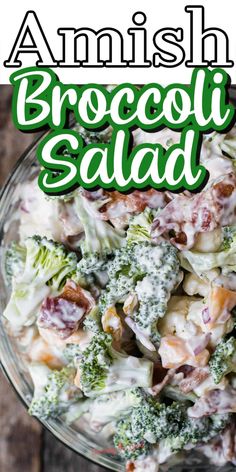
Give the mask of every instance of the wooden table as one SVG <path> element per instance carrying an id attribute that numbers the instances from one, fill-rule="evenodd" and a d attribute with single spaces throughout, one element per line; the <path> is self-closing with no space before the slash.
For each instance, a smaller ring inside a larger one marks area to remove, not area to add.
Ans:
<path id="1" fill-rule="evenodd" d="M 44 430 L 36 420 L 30 417 L 22 405 L 11 387 L 6 380 L 0 371 L 0 472 L 102 472 L 106 470 L 87 461 L 68 449 L 53 437 L 49 432 Z M 34 138 L 33 134 L 25 134 L 16 130 L 11 120 L 11 87 L 1 85 L 0 90 L 0 185 L 2 185 L 15 163 L 22 153 Z"/>

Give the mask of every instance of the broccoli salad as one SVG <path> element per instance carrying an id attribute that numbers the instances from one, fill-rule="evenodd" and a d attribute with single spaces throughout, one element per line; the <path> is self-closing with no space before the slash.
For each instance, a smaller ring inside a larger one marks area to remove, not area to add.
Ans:
<path id="1" fill-rule="evenodd" d="M 127 471 L 157 472 L 161 464 L 179 457 L 180 453 L 194 449 L 205 455 L 213 464 L 222 465 L 228 462 L 236 464 L 236 189 L 236 128 L 225 135 L 214 133 L 204 137 L 200 160 L 209 171 L 209 181 L 201 192 L 192 194 L 187 191 L 177 194 L 152 189 L 124 194 L 114 191 L 77 189 L 65 196 L 48 197 L 39 189 L 36 177 L 19 186 L 19 239 L 6 247 L 4 253 L 4 276 L 12 291 L 3 315 L 8 332 L 17 339 L 27 363 L 34 386 L 34 394 L 28 413 L 43 420 L 59 417 L 68 424 L 86 418 L 88 426 L 96 435 L 105 433 L 124 462 Z M 148 139 L 166 146 L 179 141 L 179 133 L 166 129 L 149 135 Z M 109 132 L 91 133 L 78 128 L 86 142 L 109 140 Z M 146 132 L 134 130 L 134 146 L 146 140 Z"/>

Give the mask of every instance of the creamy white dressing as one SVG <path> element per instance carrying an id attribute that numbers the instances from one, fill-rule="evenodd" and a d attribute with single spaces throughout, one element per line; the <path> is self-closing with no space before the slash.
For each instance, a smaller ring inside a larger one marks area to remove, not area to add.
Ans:
<path id="1" fill-rule="evenodd" d="M 209 172 L 210 178 L 204 191 L 197 195 L 192 195 L 188 192 L 178 195 L 153 192 L 144 200 L 150 208 L 159 208 L 157 215 L 158 225 L 153 231 L 156 245 L 152 247 L 152 257 L 148 258 L 141 247 L 137 249 L 138 263 L 146 275 L 137 281 L 135 288 L 136 304 L 127 312 L 126 323 L 136 336 L 137 346 L 143 345 L 144 358 L 156 354 L 159 363 L 158 348 L 150 341 L 150 327 L 141 330 L 133 318 L 139 303 L 149 303 L 152 299 L 169 300 L 166 313 L 158 322 L 157 327 L 162 339 L 171 337 L 172 345 L 165 344 L 159 352 L 168 361 L 196 367 L 197 353 L 210 355 L 225 335 L 233 330 L 233 317 L 224 309 L 217 320 L 209 327 L 207 320 L 207 302 L 210 289 L 214 284 L 236 292 L 236 278 L 235 274 L 236 256 L 234 247 L 227 253 L 221 250 L 222 238 L 222 226 L 236 224 L 236 183 L 234 161 L 236 155 L 235 130 L 226 136 L 214 134 L 205 138 L 201 153 L 201 161 Z M 42 303 L 46 297 L 60 295 L 45 285 L 34 287 L 32 271 L 24 274 L 28 284 L 19 288 L 27 291 L 27 303 L 23 298 L 13 299 L 4 314 L 20 338 L 22 349 L 26 352 L 31 349 L 31 359 L 36 362 L 41 356 L 43 343 L 47 343 L 50 352 L 62 365 L 66 361 L 62 353 L 67 344 L 78 344 L 82 353 L 96 334 L 83 330 L 82 324 L 76 325 L 75 332 L 63 340 L 57 332 L 64 331 L 72 320 L 82 321 L 86 311 L 73 303 L 63 303 L 58 312 L 45 309 L 45 315 L 54 327 L 55 331 L 39 325 L 39 339 L 35 323 Z M 36 179 L 17 187 L 13 203 L 20 200 L 20 206 L 12 218 L 20 218 L 19 234 L 22 241 L 27 237 L 36 234 L 67 243 L 75 237 L 78 250 L 83 229 L 74 199 L 65 202 L 46 198 L 39 188 Z M 112 226 L 108 222 L 104 224 L 104 219 L 108 219 L 120 228 L 128 224 L 133 202 L 123 199 L 112 202 L 112 198 L 104 199 L 100 193 L 91 204 L 89 198 L 81 197 L 88 216 L 96 224 L 92 225 L 91 249 L 96 252 L 100 250 L 100 241 L 109 239 Z M 209 376 L 193 387 L 193 392 L 199 399 L 189 410 L 189 414 L 197 418 L 205 414 L 232 411 L 236 412 L 235 390 L 231 389 L 228 378 L 224 378 L 218 385 L 214 384 L 213 377 Z M 169 239 L 179 250 L 187 272 L 179 292 L 172 294 L 174 276 L 166 277 L 159 241 L 164 238 Z M 124 371 L 122 361 L 117 361 L 116 368 L 108 372 L 106 384 L 109 391 L 130 387 L 135 385 L 137 372 L 144 367 L 139 357 L 129 357 Z M 150 456 L 135 461 L 135 472 L 157 472 L 159 463 L 165 462 L 172 455 L 167 442 L 161 441 Z M 139 130 L 133 131 L 136 145 L 146 141 L 162 144 L 165 148 L 180 141 L 180 133 L 166 129 L 161 132 L 152 134 Z M 39 397 L 43 392 L 50 369 L 44 364 L 33 362 L 29 368 L 35 387 L 35 398 Z M 94 410 L 93 427 L 100 432 L 104 412 L 98 403 Z M 106 271 L 96 273 L 96 277 L 104 288 L 109 280 Z M 184 378 L 184 372 L 178 372 L 170 382 L 172 387 L 177 387 Z M 109 320 L 109 326 L 115 333 L 120 327 L 119 318 L 112 316 Z M 229 187 L 223 189 L 226 193 L 232 185 L 234 190 L 228 196 L 216 190 L 215 184 L 223 184 Z M 172 232 L 186 237 L 188 241 L 176 242 Z M 127 340 L 123 332 L 118 348 L 123 348 Z M 151 443 L 155 440 L 149 431 L 144 437 Z M 150 390 L 153 385 L 140 382 L 140 386 Z M 102 363 L 107 362 L 102 353 L 97 359 Z M 104 215 L 98 210 L 108 202 Z M 157 279 L 150 276 L 155 265 Z M 8 220 L 4 228 L 7 232 L 12 221 Z M 207 455 L 212 454 L 210 446 L 204 449 Z M 222 150 L 231 155 L 232 159 L 223 156 Z M 71 417 L 76 416 L 76 409 L 71 408 Z M 66 391 L 61 400 L 68 400 Z M 180 342 L 175 351 L 175 339 Z M 166 198 L 172 200 L 166 205 Z M 22 326 L 25 332 L 21 336 Z M 91 409 L 90 420 L 93 416 Z M 186 295 L 181 292 L 182 287 Z"/>
<path id="2" fill-rule="evenodd" d="M 37 179 L 33 180 L 33 181 L 19 185 L 17 190 L 17 194 L 20 201 L 19 212 L 20 210 L 20 224 L 19 228 L 20 240 L 23 241 L 27 237 L 35 235 L 45 236 L 50 239 L 61 241 L 63 230 L 58 214 L 57 200 L 47 199 L 44 193 L 40 189 L 38 185 Z"/>
<path id="3" fill-rule="evenodd" d="M 210 177 L 208 183 L 209 186 L 210 182 L 231 172 L 234 171 L 233 162 L 232 160 L 225 158 L 221 156 L 216 156 L 218 157 L 209 157 L 211 158 L 205 160 L 204 163 L 204 167 L 208 170 Z"/>
<path id="4" fill-rule="evenodd" d="M 146 276 L 142 281 L 138 281 L 136 285 L 136 292 L 138 296 L 139 299 L 141 299 L 143 294 L 147 295 L 149 297 L 154 296 L 155 292 L 155 287 L 152 280 L 149 276 Z M 158 291 L 157 294 L 158 296 Z"/>
<path id="5" fill-rule="evenodd" d="M 85 313 L 85 309 L 79 306 L 74 303 L 68 302 L 66 300 L 60 299 L 58 308 L 56 307 L 55 311 L 43 307 L 43 316 L 45 319 L 45 323 L 40 321 L 39 317 L 39 322 L 42 327 L 46 324 L 48 319 L 52 325 L 59 330 L 63 330 L 67 327 L 67 323 L 74 320 L 79 321 Z"/>

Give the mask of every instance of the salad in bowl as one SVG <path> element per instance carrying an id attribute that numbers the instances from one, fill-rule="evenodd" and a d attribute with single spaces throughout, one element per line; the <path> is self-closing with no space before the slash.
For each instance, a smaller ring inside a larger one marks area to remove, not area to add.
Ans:
<path id="1" fill-rule="evenodd" d="M 5 233 L 17 220 L 17 238 L 2 247 L 2 267 L 6 286 L 10 287 L 8 300 L 2 315 L 5 330 L 17 343 L 34 385 L 34 394 L 30 402 L 29 413 L 43 421 L 58 419 L 64 424 L 72 425 L 79 421 L 96 437 L 103 436 L 121 460 L 118 470 L 157 472 L 165 463 L 184 462 L 184 454 L 191 456 L 193 450 L 206 456 L 211 463 L 220 466 L 230 463 L 236 465 L 236 185 L 236 132 L 234 128 L 225 135 L 214 133 L 204 137 L 200 160 L 209 172 L 209 180 L 203 190 L 197 194 L 161 192 L 151 189 L 124 194 L 114 191 L 77 189 L 65 196 L 48 197 L 39 189 L 36 173 L 14 188 L 15 213 L 5 225 Z M 166 129 L 148 136 L 155 142 L 161 142 L 165 147 L 179 140 L 179 133 Z M 86 142 L 109 140 L 109 130 L 90 133 L 76 126 Z M 146 141 L 145 131 L 135 130 L 134 145 Z"/>

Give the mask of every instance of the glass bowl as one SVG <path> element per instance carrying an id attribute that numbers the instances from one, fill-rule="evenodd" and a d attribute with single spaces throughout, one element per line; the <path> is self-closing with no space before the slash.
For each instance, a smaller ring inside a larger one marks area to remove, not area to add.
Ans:
<path id="1" fill-rule="evenodd" d="M 102 466 L 115 471 L 120 471 L 125 470 L 124 462 L 117 456 L 111 442 L 101 438 L 99 434 L 90 432 L 84 421 L 80 421 L 68 427 L 62 419 L 42 421 L 43 426 L 52 432 L 54 436 L 77 453 Z M 17 207 L 19 203 L 15 197 L 17 185 L 24 182 L 38 174 L 38 167 L 36 157 L 36 151 L 39 141 L 36 141 L 25 153 L 20 159 L 3 189 L 0 198 L 0 237 L 1 259 L 5 248 L 11 241 L 17 239 L 17 231 L 18 227 L 17 216 Z M 4 325 L 2 317 L 0 317 L 0 356 L 2 368 L 10 382 L 27 408 L 32 398 L 33 389 L 32 384 L 24 357 L 15 339 L 9 335 Z M 178 472 L 202 471 L 212 472 L 218 470 L 221 472 L 230 472 L 235 470 L 233 466 L 229 465 L 219 468 L 214 465 L 210 465 L 207 459 L 195 452 L 178 458 L 177 462 L 161 466 L 161 471 Z M 9 287 L 4 278 L 4 273 L 1 266 L 0 275 L 0 284 L 1 288 L 0 297 L 0 309 L 2 313 L 6 305 L 9 295 Z"/>

